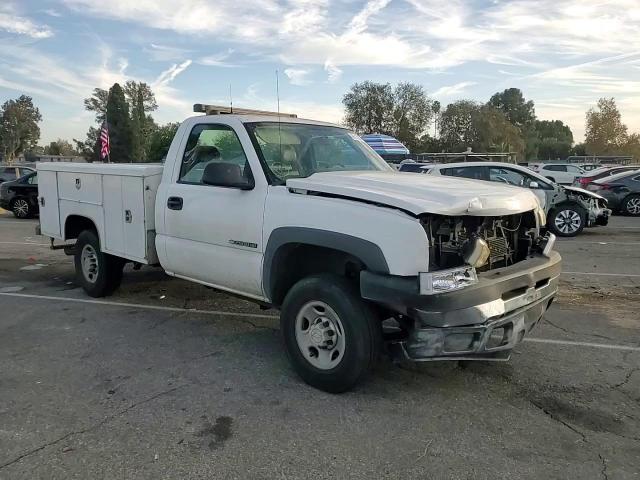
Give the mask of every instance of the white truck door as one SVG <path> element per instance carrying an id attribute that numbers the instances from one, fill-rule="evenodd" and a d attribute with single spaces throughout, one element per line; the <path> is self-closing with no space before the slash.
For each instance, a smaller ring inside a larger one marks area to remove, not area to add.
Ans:
<path id="1" fill-rule="evenodd" d="M 167 188 L 162 204 L 155 207 L 165 209 L 163 242 L 166 253 L 163 266 L 174 275 L 258 298 L 263 298 L 261 284 L 263 212 L 267 189 L 267 184 L 247 133 L 243 128 L 233 128 L 228 123 L 241 123 L 233 120 L 203 118 L 201 123 L 194 123 L 179 152 L 173 170 L 172 182 Z M 252 189 L 243 189 L 240 185 L 248 180 L 255 184 Z"/>
<path id="2" fill-rule="evenodd" d="M 57 238 L 61 238 L 61 232 L 59 212 L 57 172 L 44 170 L 38 170 L 38 186 L 39 216 L 41 231 L 43 235 Z"/>

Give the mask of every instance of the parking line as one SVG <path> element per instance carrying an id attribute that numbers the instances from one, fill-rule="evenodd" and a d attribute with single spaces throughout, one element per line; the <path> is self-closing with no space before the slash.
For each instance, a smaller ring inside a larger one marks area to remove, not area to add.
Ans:
<path id="1" fill-rule="evenodd" d="M 569 240 L 563 240 L 557 243 L 560 244 L 564 243 L 577 244 L 589 244 L 606 246 L 607 245 L 640 245 L 640 242 L 626 242 L 604 241 L 591 241 Z"/>
<path id="2" fill-rule="evenodd" d="M 626 277 L 632 277 L 630 278 L 640 277 L 640 274 L 633 274 L 611 273 L 607 273 L 585 272 L 579 272 L 565 271 L 560 274 L 567 275 L 580 275 L 599 276 L 603 276 Z"/>
<path id="3" fill-rule="evenodd" d="M 107 301 L 103 300 L 86 299 L 28 294 L 5 292 L 0 292 L 0 296 L 4 296 L 28 298 L 81 303 L 90 304 L 105 305 L 153 310 L 187 313 L 194 313 L 223 316 L 250 318 L 279 319 L 276 315 L 258 314 L 212 310 L 189 309 L 154 305 Z"/>
<path id="4" fill-rule="evenodd" d="M 256 318 L 277 320 L 279 316 L 273 315 L 223 311 L 192 309 L 187 309 L 176 307 L 169 307 L 152 305 L 89 299 L 85 299 L 17 293 L 6 293 L 0 292 L 1 296 L 38 299 L 92 304 L 144 309 L 186 313 L 193 313 L 222 316 L 249 318 Z M 532 337 L 527 337 L 523 340 L 526 342 L 567 346 L 576 346 L 615 350 L 640 352 L 640 347 L 620 345 L 573 341 L 549 339 Z"/>
<path id="5" fill-rule="evenodd" d="M 640 352 L 640 347 L 626 346 L 622 345 L 608 344 L 586 342 L 574 341 L 560 340 L 531 337 L 524 337 L 525 342 L 560 345 L 567 346 L 579 346 L 614 350 L 631 351 Z"/>
<path id="6" fill-rule="evenodd" d="M 48 248 L 49 244 L 36 243 L 24 242 L 18 242 L 4 241 L 0 241 L 0 244 L 14 244 L 19 245 L 46 246 L 47 246 Z"/>

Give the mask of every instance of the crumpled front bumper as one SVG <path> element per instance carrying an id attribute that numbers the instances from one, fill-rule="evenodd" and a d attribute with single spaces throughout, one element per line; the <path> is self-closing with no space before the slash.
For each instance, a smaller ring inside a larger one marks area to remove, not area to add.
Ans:
<path id="1" fill-rule="evenodd" d="M 365 272 L 361 272 L 361 293 L 364 298 L 384 305 L 412 319 L 413 326 L 407 337 L 390 343 L 391 351 L 401 358 L 417 361 L 474 359 L 479 360 L 505 360 L 509 358 L 511 350 L 537 325 L 552 302 L 557 291 L 561 265 L 560 254 L 552 251 L 549 257 L 538 255 L 511 266 L 478 274 L 478 284 L 453 292 L 436 295 L 420 295 L 416 278 L 396 277 Z"/>
<path id="2" fill-rule="evenodd" d="M 612 210 L 608 208 L 597 206 L 599 207 L 590 208 L 588 211 L 587 226 L 590 227 L 598 225 L 599 226 L 606 226 L 612 213 Z"/>

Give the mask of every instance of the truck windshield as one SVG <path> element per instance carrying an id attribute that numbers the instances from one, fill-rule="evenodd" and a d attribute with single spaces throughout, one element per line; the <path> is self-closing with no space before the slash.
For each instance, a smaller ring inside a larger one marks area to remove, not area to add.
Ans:
<path id="1" fill-rule="evenodd" d="M 307 177 L 318 172 L 375 170 L 394 170 L 358 136 L 345 129 L 337 127 L 308 124 L 267 122 L 244 124 L 272 183 L 283 183 L 289 178 Z"/>

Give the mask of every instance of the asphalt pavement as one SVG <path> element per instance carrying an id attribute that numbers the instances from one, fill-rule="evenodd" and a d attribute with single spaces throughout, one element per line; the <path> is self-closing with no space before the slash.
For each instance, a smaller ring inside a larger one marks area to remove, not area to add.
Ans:
<path id="1" fill-rule="evenodd" d="M 0 479 L 304 479 L 323 478 L 528 479 L 639 479 L 640 475 L 640 218 L 613 217 L 610 226 L 587 230 L 577 238 L 557 242 L 564 261 L 560 295 L 543 322 L 505 363 L 452 362 L 421 364 L 395 364 L 384 358 L 364 383 L 352 392 L 333 396 L 304 385 L 289 367 L 281 345 L 276 312 L 259 310 L 258 306 L 200 286 L 170 278 L 158 269 L 127 270 L 121 290 L 107 299 L 90 299 L 75 285 L 71 259 L 59 251 L 49 251 L 46 239 L 34 235 L 35 220 L 20 221 L 0 214 Z"/>

